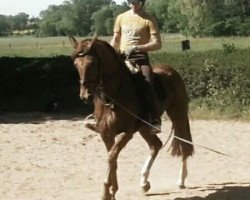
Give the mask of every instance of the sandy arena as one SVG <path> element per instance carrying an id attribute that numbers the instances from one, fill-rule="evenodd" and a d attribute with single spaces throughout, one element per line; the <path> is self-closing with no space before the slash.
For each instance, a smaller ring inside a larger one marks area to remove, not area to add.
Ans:
<path id="1" fill-rule="evenodd" d="M 79 116 L 59 115 L 55 116 L 36 113 L 28 114 L 5 114 L 0 116 L 0 200 L 101 200 L 103 181 L 105 176 L 107 153 L 99 135 L 84 128 L 83 123 L 83 117 Z M 202 144 L 228 154 L 232 157 L 223 156 L 199 147 L 195 147 L 195 155 L 188 160 L 189 174 L 186 183 L 187 189 L 180 189 L 174 184 L 177 180 L 180 166 L 180 159 L 171 157 L 168 151 L 169 143 L 161 150 L 150 173 L 151 189 L 145 196 L 141 191 L 139 184 L 140 176 L 140 170 L 149 153 L 146 143 L 137 132 L 121 153 L 118 162 L 118 173 L 119 189 L 117 195 L 117 200 L 198 200 L 206 199 L 211 200 L 250 200 L 250 164 L 242 160 L 250 160 L 250 123 L 233 121 L 212 121 L 190 120 L 192 135 L 195 143 Z M 163 122 L 163 133 L 158 135 L 165 142 L 170 131 L 171 123 L 167 120 Z"/>

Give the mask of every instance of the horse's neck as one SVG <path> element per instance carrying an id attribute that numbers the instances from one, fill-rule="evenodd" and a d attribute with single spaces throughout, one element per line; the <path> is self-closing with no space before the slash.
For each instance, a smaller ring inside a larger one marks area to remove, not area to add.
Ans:
<path id="1" fill-rule="evenodd" d="M 96 45 L 96 51 L 97 51 L 100 59 L 101 59 L 99 64 L 101 69 L 102 89 L 103 92 L 113 98 L 118 98 L 119 96 L 122 100 L 126 99 L 129 101 L 136 101 L 136 92 L 134 82 L 131 74 L 125 64 L 117 54 L 113 51 L 112 47 L 105 43 L 99 42 Z"/>
<path id="2" fill-rule="evenodd" d="M 116 101 L 123 104 L 129 102 L 137 103 L 137 97 L 134 80 L 131 74 L 122 61 L 116 58 L 117 59 L 109 60 L 110 63 L 103 63 L 102 67 L 106 66 L 106 68 L 102 70 L 107 73 L 105 77 L 103 82 L 102 93 L 99 97 L 100 98 L 105 102 L 112 102 Z"/>

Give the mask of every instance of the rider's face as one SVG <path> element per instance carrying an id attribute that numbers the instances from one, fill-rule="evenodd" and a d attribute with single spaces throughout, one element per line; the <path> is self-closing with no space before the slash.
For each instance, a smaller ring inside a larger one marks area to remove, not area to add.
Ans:
<path id="1" fill-rule="evenodd" d="M 140 11 L 142 7 L 142 3 L 140 2 L 138 3 L 133 2 L 129 3 L 129 6 L 134 13 L 136 13 Z"/>

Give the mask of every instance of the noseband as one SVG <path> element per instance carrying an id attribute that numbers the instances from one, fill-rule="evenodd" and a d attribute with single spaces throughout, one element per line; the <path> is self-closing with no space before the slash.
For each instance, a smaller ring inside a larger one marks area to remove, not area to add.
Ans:
<path id="1" fill-rule="evenodd" d="M 73 60 L 74 60 L 81 57 L 85 57 L 87 55 L 92 55 L 93 57 L 94 53 L 93 53 L 89 50 L 85 52 L 82 52 L 84 51 L 79 52 L 76 54 L 74 54 L 71 56 Z"/>

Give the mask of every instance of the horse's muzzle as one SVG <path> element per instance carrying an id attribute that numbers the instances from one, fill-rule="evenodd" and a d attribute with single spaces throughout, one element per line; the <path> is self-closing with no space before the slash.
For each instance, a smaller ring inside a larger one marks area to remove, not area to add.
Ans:
<path id="1" fill-rule="evenodd" d="M 93 102 L 93 96 L 89 94 L 90 95 L 85 96 L 81 96 L 80 94 L 80 99 L 86 104 L 92 104 Z"/>

